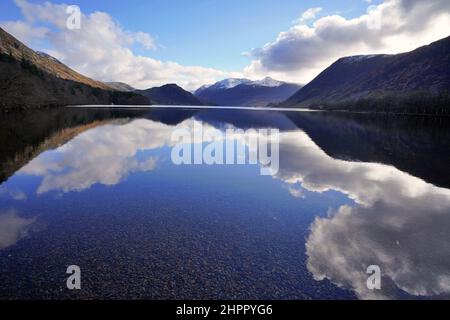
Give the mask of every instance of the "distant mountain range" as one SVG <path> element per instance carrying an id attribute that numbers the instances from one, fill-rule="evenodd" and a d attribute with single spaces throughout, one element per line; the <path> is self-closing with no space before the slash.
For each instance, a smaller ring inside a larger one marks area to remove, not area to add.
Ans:
<path id="1" fill-rule="evenodd" d="M 180 105 L 201 106 L 206 105 L 202 102 L 191 93 L 183 89 L 175 84 L 169 84 L 159 87 L 152 88 L 145 90 L 136 90 L 135 92 L 140 94 L 148 98 L 153 104 L 164 105 Z"/>
<path id="2" fill-rule="evenodd" d="M 278 81 L 268 77 L 259 81 L 253 81 L 246 79 L 228 79 L 221 81 L 209 86 L 203 86 L 194 92 L 194 95 L 201 100 L 213 105 L 226 106 L 264 107 L 270 104 L 274 104 L 282 102 L 291 96 L 302 87 L 296 84 Z"/>
<path id="3" fill-rule="evenodd" d="M 450 113 L 450 37 L 441 40 L 407 53 L 392 55 L 372 55 L 341 58 L 325 70 L 321 74 L 286 101 L 279 106 L 285 107 L 306 107 L 311 108 L 380 111 L 387 111 L 437 114 Z"/>
<path id="4" fill-rule="evenodd" d="M 0 28 L 0 108 L 28 108 L 48 106 L 59 106 L 79 104 L 149 104 L 149 100 L 141 95 L 131 92 L 124 93 L 115 90 L 106 84 L 81 75 L 47 54 L 35 51 L 29 48 L 5 31 Z"/>
<path id="5" fill-rule="evenodd" d="M 264 107 L 270 105 L 284 107 L 301 107 L 305 108 L 429 114 L 450 114 L 450 37 L 441 40 L 407 53 L 392 55 L 370 55 L 341 58 L 326 69 L 306 86 L 278 81 L 268 77 L 259 81 L 253 81 L 246 79 L 226 79 L 211 85 L 203 86 L 197 90 L 193 94 L 174 84 L 143 90 L 138 90 L 122 82 L 105 83 L 91 79 L 73 70 L 48 54 L 32 50 L 4 30 L 0 28 L 0 109 L 27 108 L 81 104 L 117 104 L 140 105 L 156 104 L 165 105 L 206 105 Z"/>
<path id="6" fill-rule="evenodd" d="M 105 105 L 114 104 L 141 105 L 159 104 L 166 105 L 204 105 L 193 94 L 174 84 L 165 85 L 161 87 L 144 90 L 138 90 L 123 82 L 113 82 L 105 83 L 91 79 L 73 70 L 48 54 L 32 50 L 4 30 L 0 28 L 0 108 L 28 108 L 85 104 L 101 104 Z"/>

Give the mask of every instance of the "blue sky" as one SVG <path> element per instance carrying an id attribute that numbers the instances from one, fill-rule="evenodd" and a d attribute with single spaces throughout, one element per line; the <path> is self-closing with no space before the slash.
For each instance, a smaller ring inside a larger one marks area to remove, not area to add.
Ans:
<path id="1" fill-rule="evenodd" d="M 338 13 L 349 18 L 361 15 L 366 11 L 369 4 L 362 0 L 347 0 L 343 1 L 315 0 L 304 1 L 294 0 L 140 0 L 115 1 L 105 0 L 71 0 L 69 1 L 54 1 L 54 3 L 64 3 L 78 5 L 85 14 L 97 11 L 107 12 L 113 17 L 127 30 L 148 32 L 156 41 L 159 49 L 151 53 L 153 57 L 163 60 L 171 60 L 188 65 L 200 65 L 230 71 L 241 69 L 250 62 L 248 58 L 240 54 L 261 46 L 277 37 L 280 31 L 290 28 L 301 13 L 312 7 L 323 7 L 322 15 Z M 23 17 L 19 9 L 12 0 L 2 0 L 0 6 L 0 20 L 15 20 Z M 32 0 L 33 3 L 45 3 L 40 0 Z"/>
<path id="2" fill-rule="evenodd" d="M 305 84 L 310 81 L 329 65 L 343 56 L 380 53 L 396 53 L 409 51 L 449 35 L 450 15 L 450 1 L 446 0 L 278 0 L 138 0 L 118 1 L 96 0 L 71 0 L 67 2 L 56 0 L 1 0 L 0 5 L 0 26 L 34 49 L 47 52 L 81 73 L 102 81 L 121 81 L 142 89 L 167 83 L 176 83 L 189 90 L 230 77 L 243 77 L 255 80 L 268 76 L 281 80 Z M 76 31 L 66 29 L 66 5 L 78 5 L 83 13 L 81 29 Z"/>

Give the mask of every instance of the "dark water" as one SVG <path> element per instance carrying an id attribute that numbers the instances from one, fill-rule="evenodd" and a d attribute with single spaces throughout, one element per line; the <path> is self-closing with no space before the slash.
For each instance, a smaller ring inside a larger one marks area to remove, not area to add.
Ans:
<path id="1" fill-rule="evenodd" d="M 297 299 L 448 298 L 450 292 L 450 120 L 443 118 L 400 117 L 335 113 L 275 112 L 228 110 L 105 110 L 66 109 L 29 112 L 0 116 L 0 299 L 88 299 Z M 280 130 L 280 168 L 273 176 L 261 176 L 259 165 L 175 166 L 171 160 L 173 129 L 199 123 L 222 130 L 229 128 L 250 129 L 275 128 Z M 82 270 L 82 290 L 70 292 L 66 287 L 66 267 L 77 264 Z M 382 289 L 368 290 L 366 268 L 377 264 L 382 272 Z"/>

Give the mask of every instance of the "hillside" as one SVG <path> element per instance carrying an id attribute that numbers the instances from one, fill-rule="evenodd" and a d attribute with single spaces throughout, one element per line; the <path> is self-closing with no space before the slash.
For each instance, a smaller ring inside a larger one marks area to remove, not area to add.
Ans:
<path id="1" fill-rule="evenodd" d="M 107 82 L 106 84 L 113 89 L 117 91 L 128 92 L 132 92 L 136 91 L 136 89 L 129 85 L 125 83 L 121 82 Z"/>
<path id="2" fill-rule="evenodd" d="M 191 93 L 183 89 L 175 84 L 169 84 L 159 87 L 152 88 L 145 90 L 137 90 L 136 92 L 141 94 L 149 99 L 153 104 L 166 105 L 180 105 L 201 106 L 205 104 L 198 99 Z"/>
<path id="3" fill-rule="evenodd" d="M 424 47 L 419 48 L 411 52 L 394 55 L 372 55 L 341 58 L 324 71 L 317 77 L 280 106 L 286 107 L 306 107 L 328 109 L 341 109 L 391 111 L 440 114 L 449 113 L 450 73 L 450 36 Z"/>
<path id="4" fill-rule="evenodd" d="M 136 93 L 114 91 L 111 87 L 104 83 L 93 80 L 78 73 L 47 54 L 34 51 L 0 28 L 0 109 L 30 108 L 79 104 L 149 104 L 148 99 Z"/>

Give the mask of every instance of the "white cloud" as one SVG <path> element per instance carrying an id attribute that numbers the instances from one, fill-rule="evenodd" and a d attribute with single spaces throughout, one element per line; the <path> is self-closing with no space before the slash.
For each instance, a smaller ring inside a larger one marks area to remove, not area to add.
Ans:
<path id="1" fill-rule="evenodd" d="M 134 36 L 134 40 L 138 43 L 142 45 L 144 48 L 149 49 L 155 49 L 156 47 L 154 40 L 149 34 L 142 32 L 137 32 Z"/>
<path id="2" fill-rule="evenodd" d="M 254 59 L 244 72 L 247 77 L 257 78 L 267 74 L 285 80 L 307 83 L 332 63 L 341 57 L 350 55 L 380 53 L 397 53 L 412 50 L 418 47 L 445 37 L 449 35 L 450 15 L 450 1 L 444 0 L 432 0 L 428 1 L 412 0 L 387 0 L 378 5 L 372 5 L 367 13 L 351 20 L 338 15 L 333 15 L 320 18 L 310 26 L 301 21 L 286 32 L 281 32 L 275 41 L 269 43 L 262 47 L 251 52 Z"/>
<path id="3" fill-rule="evenodd" d="M 37 27 L 31 28 L 28 22 L 17 20 L 19 21 L 12 21 L 0 22 L 0 26 L 9 32 L 13 35 L 20 38 L 20 40 L 27 45 L 31 45 L 35 39 L 40 39 L 44 37 L 49 31 L 49 29 L 44 27 Z"/>
<path id="4" fill-rule="evenodd" d="M 103 81 L 118 81 L 125 82 L 137 88 L 143 89 L 168 83 L 176 83 L 189 90 L 198 88 L 205 83 L 210 83 L 226 77 L 239 76 L 239 73 L 229 73 L 214 69 L 197 66 L 186 66 L 170 61 L 162 61 L 133 53 L 133 45 L 140 45 L 145 49 L 153 49 L 157 47 L 154 40 L 149 34 L 142 32 L 131 32 L 124 30 L 109 14 L 102 12 L 94 12 L 90 14 L 82 14 L 80 30 L 70 30 L 66 28 L 66 20 L 68 16 L 66 12 L 67 5 L 48 2 L 41 4 L 34 4 L 24 0 L 14 0 L 24 16 L 25 21 L 8 21 L 0 23 L 4 28 L 15 36 L 29 44 L 32 39 L 40 39 L 42 44 L 51 45 L 43 50 L 54 56 L 79 72 L 95 79 Z M 41 25 L 49 25 L 45 28 Z"/>
<path id="5" fill-rule="evenodd" d="M 305 198 L 305 195 L 302 189 L 301 191 L 301 188 L 297 188 L 294 186 L 289 186 L 288 189 L 289 192 L 293 197 L 298 198 Z"/>
<path id="6" fill-rule="evenodd" d="M 322 10 L 322 8 L 317 7 L 315 8 L 310 8 L 304 12 L 303 13 L 300 18 L 295 22 L 297 23 L 302 23 L 315 19 L 317 14 L 321 12 Z"/>
<path id="7" fill-rule="evenodd" d="M 255 80 L 268 76 L 282 80 L 306 84 L 340 57 L 351 55 L 381 53 L 397 53 L 411 50 L 449 35 L 448 26 L 450 22 L 450 0 L 386 0 L 380 4 L 371 4 L 366 13 L 356 18 L 348 19 L 339 15 L 333 15 L 322 17 L 307 25 L 316 18 L 321 8 L 311 8 L 304 12 L 295 25 L 285 32 L 281 32 L 275 40 L 260 48 L 243 53 L 253 59 L 242 72 L 229 72 L 198 66 L 187 66 L 171 61 L 161 61 L 146 55 L 139 55 L 133 52 L 134 46 L 139 45 L 148 50 L 156 50 L 158 46 L 149 34 L 142 32 L 128 32 L 110 16 L 102 11 L 82 15 L 82 30 L 71 31 L 66 28 L 66 5 L 47 2 L 40 4 L 30 3 L 26 0 L 15 0 L 24 17 L 24 21 L 3 21 L 0 25 L 28 44 L 34 39 L 41 39 L 46 46 L 46 51 L 76 70 L 93 78 L 103 81 L 122 81 L 141 89 L 169 83 L 176 83 L 189 90 L 229 77 L 239 78 L 244 77 Z"/>

